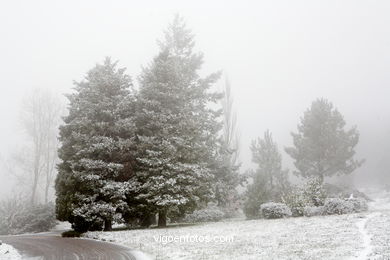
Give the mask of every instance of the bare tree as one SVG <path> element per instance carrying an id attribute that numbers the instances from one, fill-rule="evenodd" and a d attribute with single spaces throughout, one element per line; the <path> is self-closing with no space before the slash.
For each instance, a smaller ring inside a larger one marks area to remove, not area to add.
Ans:
<path id="1" fill-rule="evenodd" d="M 237 165 L 239 156 L 239 150 L 240 138 L 237 126 L 237 115 L 234 109 L 233 104 L 233 97 L 231 91 L 231 86 L 229 81 L 227 77 L 225 79 L 224 91 L 223 93 L 224 95 L 222 100 L 223 118 L 223 141 L 226 148 L 230 154 L 231 165 Z"/>
<path id="2" fill-rule="evenodd" d="M 235 189 L 238 185 L 242 183 L 243 179 L 239 174 L 239 169 L 240 165 L 238 161 L 239 153 L 239 136 L 237 126 L 237 117 L 233 105 L 233 98 L 230 83 L 226 77 L 223 93 L 223 98 L 221 99 L 221 103 L 223 115 L 223 121 L 221 154 L 221 167 L 216 176 L 217 182 L 215 186 L 215 194 L 218 205 L 228 207 L 233 205 L 237 197 Z"/>
<path id="3" fill-rule="evenodd" d="M 44 191 L 44 195 L 45 203 L 47 203 L 49 199 L 49 190 L 54 181 L 56 170 L 56 165 L 58 161 L 58 154 L 57 154 L 59 142 L 58 139 L 58 129 L 61 122 L 61 117 L 63 114 L 64 108 L 61 101 L 59 98 L 50 93 L 47 93 L 47 98 L 44 103 L 46 112 L 45 125 L 44 131 L 46 132 L 45 138 L 46 136 L 44 152 L 45 153 L 44 158 L 45 171 L 44 173 L 45 177 L 44 184 L 45 188 Z"/>
<path id="4" fill-rule="evenodd" d="M 32 177 L 31 184 L 31 203 L 34 204 L 37 200 L 38 189 L 41 183 L 44 188 L 44 198 L 45 202 L 48 202 L 49 196 L 49 189 L 53 182 L 55 173 L 55 166 L 58 159 L 57 153 L 58 143 L 57 137 L 58 127 L 60 123 L 63 109 L 62 101 L 54 94 L 48 90 L 40 89 L 35 89 L 32 93 L 25 98 L 22 111 L 22 122 L 23 128 L 28 137 L 29 143 L 31 147 L 31 154 L 30 173 Z M 29 159 L 26 157 L 25 161 Z"/>

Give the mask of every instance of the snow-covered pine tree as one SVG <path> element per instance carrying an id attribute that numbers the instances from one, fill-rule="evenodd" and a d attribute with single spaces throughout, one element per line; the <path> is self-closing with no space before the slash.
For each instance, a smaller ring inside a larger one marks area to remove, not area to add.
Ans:
<path id="1" fill-rule="evenodd" d="M 252 161 L 257 165 L 257 169 L 252 173 L 253 183 L 249 185 L 246 194 L 246 201 L 244 207 L 244 211 L 249 219 L 257 216 L 259 208 L 262 203 L 273 201 L 274 202 L 281 202 L 284 195 L 288 193 L 290 186 L 288 178 L 288 171 L 282 169 L 282 158 L 277 145 L 272 138 L 272 134 L 267 130 L 264 134 L 263 139 L 259 138 L 252 142 L 251 148 L 252 154 Z"/>
<path id="2" fill-rule="evenodd" d="M 73 228 L 78 231 L 84 231 L 94 229 L 100 229 L 104 226 L 104 230 L 110 230 L 112 221 L 121 218 L 121 214 L 127 209 L 126 196 L 131 185 L 129 181 L 133 173 L 133 159 L 132 155 L 135 127 L 133 119 L 134 97 L 131 92 L 132 82 L 130 77 L 125 74 L 125 69 L 117 69 L 117 63 L 107 58 L 103 64 L 99 64 L 89 71 L 84 81 L 75 82 L 75 93 L 67 96 L 70 102 L 69 107 L 69 114 L 64 119 L 64 124 L 60 128 L 60 136 L 61 146 L 59 150 L 59 155 L 61 162 L 58 166 L 59 171 L 55 186 L 57 195 L 56 206 L 56 211 L 58 219 L 72 223 Z"/>
<path id="3" fill-rule="evenodd" d="M 165 33 L 165 41 L 160 42 L 160 53 L 155 57 L 150 65 L 143 69 L 143 73 L 140 77 L 140 86 L 136 119 L 138 135 L 138 151 L 137 162 L 139 167 L 137 173 L 138 185 L 135 191 L 138 195 L 137 199 L 146 203 L 148 211 L 159 214 L 158 226 L 165 226 L 167 215 L 170 211 L 183 212 L 193 211 L 199 203 L 212 197 L 212 188 L 213 172 L 216 166 L 215 158 L 217 153 L 218 135 L 222 125 L 217 120 L 221 112 L 211 108 L 210 104 L 218 102 L 221 95 L 211 91 L 210 87 L 219 79 L 221 73 L 214 73 L 202 79 L 199 75 L 199 71 L 203 62 L 203 54 L 193 53 L 194 37 L 186 27 L 182 19 L 177 15 L 173 22 Z"/>
<path id="4" fill-rule="evenodd" d="M 340 112 L 334 107 L 332 103 L 325 99 L 317 99 L 304 114 L 298 127 L 298 133 L 292 133 L 294 147 L 285 148 L 285 151 L 295 160 L 294 164 L 297 169 L 294 173 L 306 178 L 318 178 L 321 184 L 325 176 L 332 176 L 336 174 L 348 174 L 352 172 L 364 162 L 354 159 L 355 151 L 355 147 L 358 143 L 359 139 L 359 134 L 355 127 L 348 130 L 344 129 L 346 124 L 344 119 Z"/>

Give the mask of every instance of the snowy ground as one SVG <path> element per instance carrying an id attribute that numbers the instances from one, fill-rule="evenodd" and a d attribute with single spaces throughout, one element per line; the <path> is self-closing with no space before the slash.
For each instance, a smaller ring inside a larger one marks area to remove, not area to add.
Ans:
<path id="1" fill-rule="evenodd" d="M 108 232 L 91 232 L 86 235 L 89 237 L 119 243 L 124 245 L 152 255 L 152 259 L 246 259 L 369 259 L 390 259 L 390 197 L 383 197 L 371 205 L 371 211 L 366 213 L 335 216 L 306 217 L 274 220 L 245 220 L 203 224 L 194 226 L 172 228 Z M 167 242 L 167 241 L 176 239 L 176 241 Z M 206 242 L 200 240 L 212 240 Z"/>
<path id="2" fill-rule="evenodd" d="M 368 221 L 366 227 L 369 235 L 372 237 L 371 242 L 372 248 L 369 259 L 384 260 L 390 260 L 390 196 L 383 196 L 379 196 L 374 203 L 372 203 L 372 210 L 377 214 Z"/>
<path id="3" fill-rule="evenodd" d="M 0 259 L 3 260 L 16 260 L 21 259 L 21 258 L 20 254 L 11 246 L 3 243 L 0 246 Z"/>

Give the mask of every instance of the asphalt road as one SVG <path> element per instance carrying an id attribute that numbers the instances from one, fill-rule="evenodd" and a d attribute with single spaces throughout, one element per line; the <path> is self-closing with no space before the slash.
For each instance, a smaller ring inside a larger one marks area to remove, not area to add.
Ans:
<path id="1" fill-rule="evenodd" d="M 131 253 L 129 248 L 124 247 L 110 243 L 86 239 L 70 238 L 63 238 L 57 233 L 45 233 L 45 234 L 10 236 L 4 236 L 0 237 L 3 242 L 12 246 L 17 249 L 24 259 L 64 260 L 134 260 L 136 259 Z"/>

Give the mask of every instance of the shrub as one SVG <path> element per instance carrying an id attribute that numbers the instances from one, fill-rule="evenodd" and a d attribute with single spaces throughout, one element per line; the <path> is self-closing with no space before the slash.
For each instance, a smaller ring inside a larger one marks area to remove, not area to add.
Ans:
<path id="1" fill-rule="evenodd" d="M 247 198 L 244 204 L 243 210 L 245 215 L 247 218 L 248 219 L 254 219 L 259 218 L 259 209 L 261 202 L 261 200 L 259 200 L 251 198 Z"/>
<path id="2" fill-rule="evenodd" d="M 365 200 L 361 198 L 349 198 L 351 199 L 346 199 L 346 201 L 352 203 L 353 207 L 353 212 L 363 212 L 368 210 L 368 206 L 366 200 Z"/>
<path id="3" fill-rule="evenodd" d="M 66 231 L 61 234 L 62 237 L 80 237 L 82 233 L 72 230 L 70 231 Z"/>
<path id="4" fill-rule="evenodd" d="M 323 206 L 326 198 L 327 196 L 325 189 L 323 188 L 322 181 L 318 178 L 310 178 L 305 184 L 303 188 L 303 195 L 306 199 L 308 202 L 314 206 Z"/>
<path id="5" fill-rule="evenodd" d="M 305 209 L 304 210 L 303 215 L 307 217 L 318 216 L 320 216 L 324 214 L 324 206 L 307 206 L 303 208 Z"/>
<path id="6" fill-rule="evenodd" d="M 86 219 L 82 217 L 78 216 L 77 216 L 72 219 L 72 228 L 77 232 L 84 233 L 88 231 L 102 231 L 104 226 L 104 222 L 99 219 L 94 219 L 90 221 L 86 221 Z"/>
<path id="7" fill-rule="evenodd" d="M 0 205 L 0 234 L 10 234 L 14 235 L 17 234 L 28 233 L 43 232 L 48 231 L 53 228 L 56 224 L 55 212 L 53 204 L 30 205 L 27 203 L 22 201 L 21 198 L 15 198 L 11 200 L 3 201 Z"/>
<path id="8" fill-rule="evenodd" d="M 373 201 L 366 194 L 360 191 L 353 187 L 344 186 L 342 185 L 338 185 L 326 183 L 323 186 L 326 191 L 326 193 L 328 197 L 337 198 L 342 198 L 342 199 L 350 197 L 352 193 L 353 195 L 354 196 L 352 197 L 365 199 L 367 201 Z"/>
<path id="9" fill-rule="evenodd" d="M 192 223 L 203 222 L 216 222 L 222 220 L 224 216 L 224 214 L 222 211 L 215 207 L 208 207 L 204 209 L 196 210 L 192 213 L 191 214 L 187 214 L 184 219 L 184 222 Z"/>
<path id="10" fill-rule="evenodd" d="M 354 212 L 354 206 L 352 202 L 345 200 L 337 198 L 329 198 L 331 199 L 326 199 L 324 206 L 324 213 L 330 215 L 338 214 L 338 215 L 342 214 L 346 214 Z"/>
<path id="11" fill-rule="evenodd" d="M 267 219 L 274 219 L 279 218 L 290 217 L 292 214 L 290 209 L 286 204 L 282 203 L 278 203 L 268 202 L 270 203 L 265 203 L 260 206 L 260 215 Z"/>
<path id="12" fill-rule="evenodd" d="M 288 205 L 291 210 L 293 218 L 294 217 L 304 216 L 304 208 L 309 205 L 311 205 L 310 203 L 304 195 L 302 189 L 300 188 L 295 187 L 284 199 L 285 203 Z"/>

